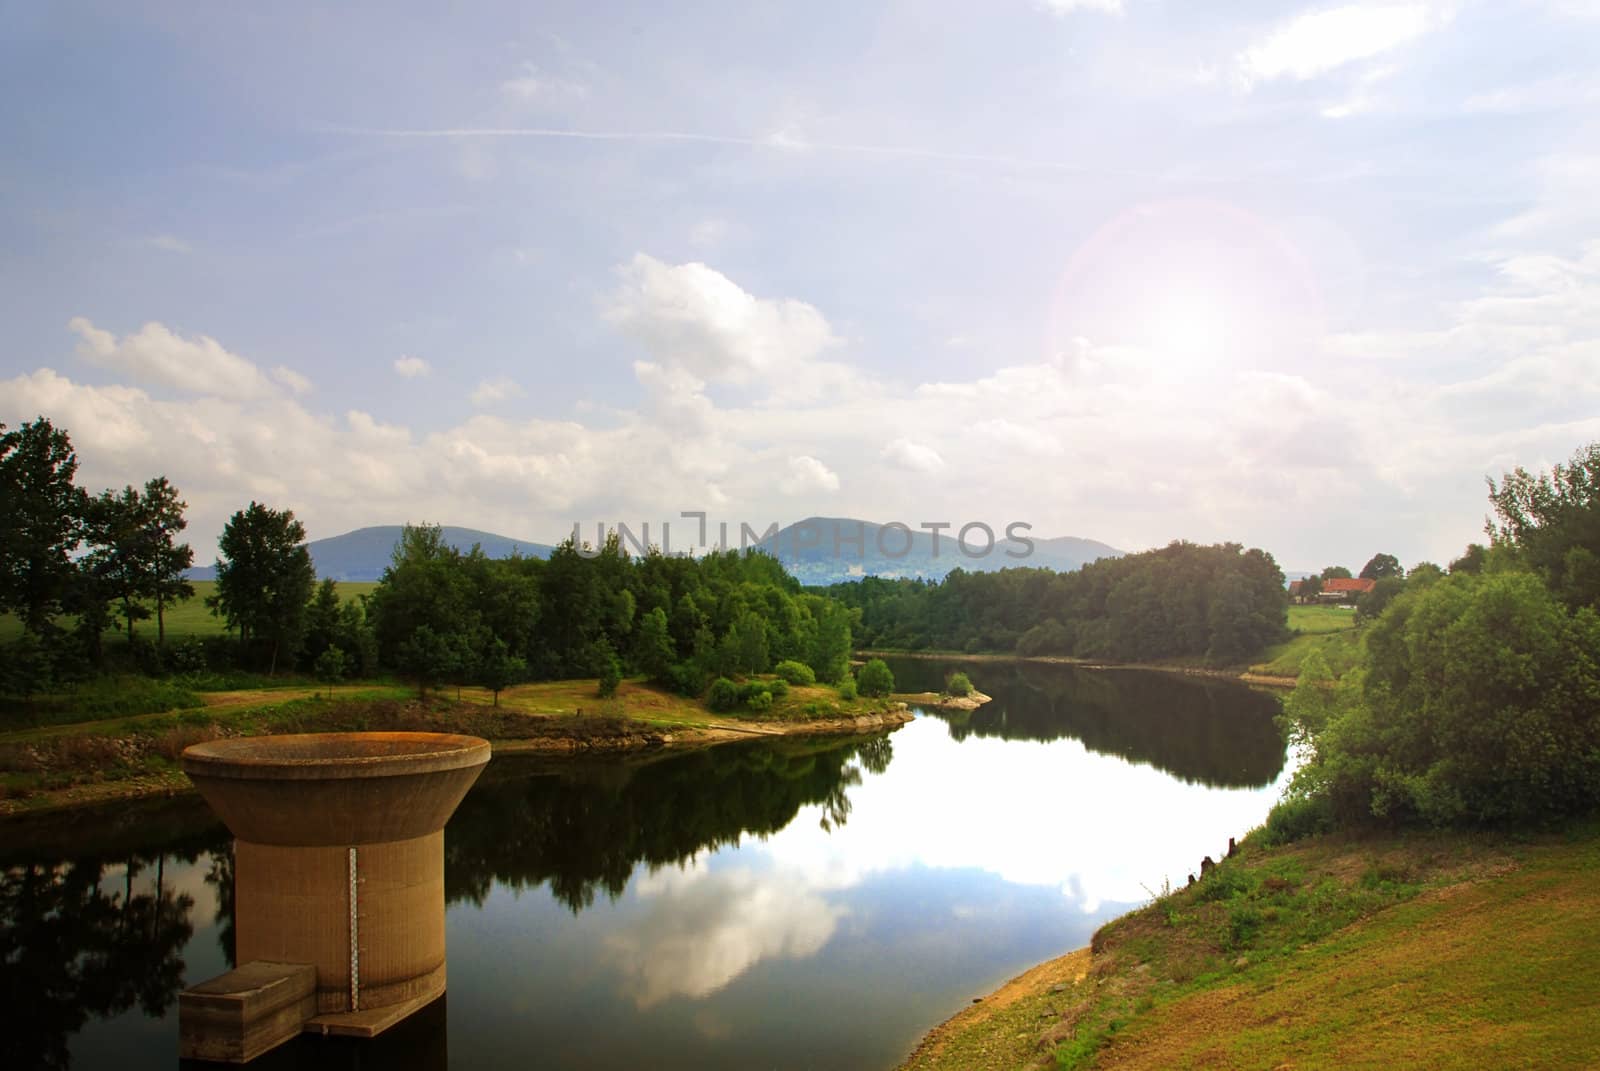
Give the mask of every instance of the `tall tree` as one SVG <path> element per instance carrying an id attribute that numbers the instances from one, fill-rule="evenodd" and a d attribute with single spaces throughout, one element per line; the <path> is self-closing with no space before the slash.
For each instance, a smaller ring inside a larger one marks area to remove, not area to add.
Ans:
<path id="1" fill-rule="evenodd" d="M 1388 578 L 1404 579 L 1404 570 L 1397 557 L 1391 554 L 1379 553 L 1369 560 L 1360 573 L 1360 578 L 1378 580 Z"/>
<path id="2" fill-rule="evenodd" d="M 92 549 L 80 565 L 98 581 L 100 598 L 116 601 L 125 620 L 129 642 L 133 641 L 135 621 L 151 616 L 140 600 L 153 592 L 151 584 L 151 551 L 144 534 L 144 504 L 139 492 L 131 485 L 118 492 L 107 490 L 89 501 L 85 514 L 84 534 Z"/>
<path id="3" fill-rule="evenodd" d="M 1487 530 L 1497 545 L 1510 545 L 1568 606 L 1600 606 L 1600 443 L 1592 443 L 1577 452 L 1567 464 L 1556 464 L 1550 473 L 1535 476 L 1520 467 L 1505 476 L 1498 486 L 1490 479 L 1490 501 L 1499 520 L 1489 522 Z"/>
<path id="4" fill-rule="evenodd" d="M 274 673 L 280 656 L 292 660 L 303 637 L 307 604 L 314 584 L 314 569 L 304 544 L 304 529 L 289 510 L 277 511 L 252 501 L 249 507 L 234 514 L 225 527 L 218 544 L 222 555 L 217 562 L 216 592 L 208 601 L 214 612 L 224 616 L 230 628 L 238 628 L 242 645 L 265 644 L 270 646 L 269 673 Z"/>
<path id="5" fill-rule="evenodd" d="M 195 590 L 183 574 L 193 564 L 193 550 L 188 544 L 175 542 L 176 538 L 187 526 L 185 512 L 187 505 L 179 496 L 178 491 L 163 474 L 146 482 L 143 495 L 145 535 L 149 546 L 148 562 L 150 595 L 155 601 L 159 644 L 164 644 L 164 611 L 172 603 L 192 598 Z"/>
<path id="6" fill-rule="evenodd" d="M 86 496 L 73 482 L 78 462 L 66 431 L 57 429 L 42 415 L 10 432 L 0 425 L 0 608 L 18 613 L 28 631 L 39 635 L 59 605 L 75 570 L 70 556 L 79 544 Z"/>

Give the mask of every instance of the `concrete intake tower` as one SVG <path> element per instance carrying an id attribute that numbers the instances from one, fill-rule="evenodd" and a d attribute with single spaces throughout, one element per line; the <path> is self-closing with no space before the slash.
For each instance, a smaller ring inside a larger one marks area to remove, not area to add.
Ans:
<path id="1" fill-rule="evenodd" d="M 186 991 L 180 996 L 180 1056 L 243 1063 L 303 1031 L 372 1037 L 444 994 L 446 981 L 443 852 L 444 826 L 490 758 L 490 744 L 477 737 L 437 733 L 382 732 L 263 736 L 213 741 L 192 746 L 183 753 L 183 770 L 234 835 L 236 970 Z"/>

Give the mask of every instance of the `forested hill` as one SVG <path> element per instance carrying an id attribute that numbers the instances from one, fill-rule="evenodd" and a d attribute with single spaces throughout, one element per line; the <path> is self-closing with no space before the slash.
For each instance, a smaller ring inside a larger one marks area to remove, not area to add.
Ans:
<path id="1" fill-rule="evenodd" d="M 1008 539 L 1004 525 L 993 528 L 993 547 L 980 557 L 991 539 L 978 528 L 967 533 L 965 553 L 957 541 L 959 523 L 939 532 L 935 548 L 935 533 L 906 521 L 907 530 L 857 519 L 813 516 L 786 526 L 756 546 L 780 560 L 804 585 L 824 585 L 867 576 L 939 579 L 959 568 L 971 572 L 985 572 L 1018 567 L 1034 567 L 1069 572 L 1097 559 L 1118 557 L 1124 552 L 1096 540 L 1074 537 L 1038 538 L 1026 529 L 1018 529 L 1016 535 L 1031 540 L 1031 548 L 1018 539 Z"/>
<path id="2" fill-rule="evenodd" d="M 400 541 L 403 529 L 400 525 L 366 527 L 337 536 L 309 542 L 307 546 L 318 577 L 340 581 L 377 581 L 390 563 L 395 547 Z M 493 559 L 508 558 L 515 552 L 527 557 L 548 558 L 553 548 L 547 545 L 467 528 L 446 526 L 441 529 L 444 544 L 462 552 L 468 552 L 474 544 L 480 545 L 485 555 Z M 208 564 L 190 569 L 186 575 L 191 580 L 215 580 L 215 565 Z"/>
<path id="3" fill-rule="evenodd" d="M 1035 568 L 986 573 L 956 571 L 939 581 L 870 578 L 820 589 L 861 612 L 855 638 L 861 647 L 982 651 L 1136 660 L 1199 656 L 1218 662 L 1240 661 L 1283 637 L 1287 626 L 1287 597 L 1282 573 L 1270 553 L 1232 543 L 1207 546 L 1176 542 L 1164 548 L 1095 562 L 1069 574 Z"/>

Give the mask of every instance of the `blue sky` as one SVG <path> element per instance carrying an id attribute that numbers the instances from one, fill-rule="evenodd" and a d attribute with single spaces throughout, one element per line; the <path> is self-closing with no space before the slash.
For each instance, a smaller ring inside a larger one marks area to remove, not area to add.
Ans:
<path id="1" fill-rule="evenodd" d="M 1264 545 L 1289 569 L 1363 563 L 1375 551 L 1445 561 L 1482 532 L 1485 475 L 1563 460 L 1600 430 L 1600 4 L 1575 1 L 1200 5 L 1138 0 L 998 0 L 983 4 L 466 5 L 441 18 L 433 5 L 0 4 L 0 318 L 0 421 L 47 415 L 73 432 L 86 484 L 105 487 L 165 472 L 186 493 L 201 560 L 225 517 L 252 498 L 295 510 L 315 538 L 371 523 L 434 520 L 552 541 L 578 521 L 661 521 L 689 509 L 762 527 L 820 512 L 888 521 L 1030 521 L 1039 535 L 1080 534 L 1134 550 L 1180 538 Z"/>

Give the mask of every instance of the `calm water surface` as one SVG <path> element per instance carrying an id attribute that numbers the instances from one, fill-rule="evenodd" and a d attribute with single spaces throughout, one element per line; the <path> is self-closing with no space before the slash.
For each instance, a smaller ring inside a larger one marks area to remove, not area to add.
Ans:
<path id="1" fill-rule="evenodd" d="M 925 1030 L 1026 966 L 1085 944 L 1096 926 L 1184 876 L 1266 815 L 1285 775 L 1285 748 L 1271 720 L 1277 700 L 1236 686 L 1159 674 L 984 662 L 964 667 L 994 702 L 968 715 L 925 714 L 887 737 L 743 745 L 641 761 L 570 764 L 495 759 L 446 832 L 448 998 L 373 1044 L 302 1038 L 253 1067 L 878 1068 L 895 1066 Z M 231 857 L 228 837 L 196 800 L 183 800 L 0 828 L 0 998 L 7 1010 L 0 1067 L 169 1068 L 177 1063 L 176 993 L 231 966 Z M 935 687 L 955 664 L 905 661 L 894 666 L 901 688 Z"/>

